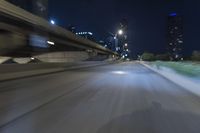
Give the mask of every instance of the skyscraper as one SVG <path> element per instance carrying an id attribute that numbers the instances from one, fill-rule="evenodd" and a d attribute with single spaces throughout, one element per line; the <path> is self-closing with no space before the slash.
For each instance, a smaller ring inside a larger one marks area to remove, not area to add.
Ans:
<path id="1" fill-rule="evenodd" d="M 180 60 L 182 57 L 183 40 L 183 20 L 182 16 L 179 15 L 175 13 L 171 13 L 173 14 L 169 14 L 168 19 L 168 29 L 167 33 L 168 45 L 168 50 L 171 60 Z"/>
<path id="2" fill-rule="evenodd" d="M 15 5 L 28 11 L 36 15 L 41 17 L 46 18 L 48 17 L 48 0 L 5 0 Z"/>

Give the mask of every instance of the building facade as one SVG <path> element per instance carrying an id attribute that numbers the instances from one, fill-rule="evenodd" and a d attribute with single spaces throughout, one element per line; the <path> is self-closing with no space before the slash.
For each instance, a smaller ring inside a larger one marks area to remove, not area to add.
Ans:
<path id="1" fill-rule="evenodd" d="M 47 19 L 48 15 L 48 0 L 5 0 L 17 6 L 30 12 L 36 15 L 44 18 Z"/>
<path id="2" fill-rule="evenodd" d="M 170 56 L 170 59 L 173 60 L 179 60 L 183 57 L 182 53 L 183 47 L 183 20 L 182 16 L 178 15 L 175 13 L 168 15 L 168 27 L 167 31 L 168 47 L 168 52 Z"/>
<path id="3" fill-rule="evenodd" d="M 78 35 L 82 37 L 90 40 L 96 42 L 96 41 L 95 37 L 94 37 L 92 32 L 77 32 L 76 35 Z"/>

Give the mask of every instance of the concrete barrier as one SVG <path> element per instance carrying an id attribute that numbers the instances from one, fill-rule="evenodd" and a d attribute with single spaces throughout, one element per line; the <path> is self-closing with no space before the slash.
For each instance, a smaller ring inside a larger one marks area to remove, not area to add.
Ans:
<path id="1" fill-rule="evenodd" d="M 55 63 L 59 63 L 72 62 L 83 61 L 89 58 L 89 54 L 87 52 L 83 51 L 69 51 L 67 52 L 59 52 L 47 53 L 35 56 L 32 56 L 35 58 L 43 62 Z"/>
<path id="2" fill-rule="evenodd" d="M 115 62 L 107 62 L 99 61 L 97 62 L 85 62 L 67 63 L 46 63 L 20 64 L 4 64 L 0 65 L 0 82 L 4 81 L 13 80 L 21 78 L 25 78 L 35 76 L 54 73 L 61 72 L 69 70 L 79 69 L 83 68 L 92 67 L 109 64 L 113 63 Z"/>
<path id="3" fill-rule="evenodd" d="M 13 58 L 13 61 L 19 64 L 26 64 L 30 62 L 31 60 L 31 58 Z"/>
<path id="4" fill-rule="evenodd" d="M 1 64 L 6 61 L 12 58 L 10 57 L 5 57 L 1 56 L 0 59 L 0 64 Z"/>

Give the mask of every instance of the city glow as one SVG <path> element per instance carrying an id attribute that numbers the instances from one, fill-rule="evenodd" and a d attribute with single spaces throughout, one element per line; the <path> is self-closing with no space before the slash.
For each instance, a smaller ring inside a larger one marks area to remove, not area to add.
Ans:
<path id="1" fill-rule="evenodd" d="M 79 32 L 75 34 L 78 35 L 87 35 L 87 34 L 92 36 L 94 34 L 91 32 Z"/>
<path id="2" fill-rule="evenodd" d="M 88 34 L 93 35 L 93 33 L 92 32 L 88 32 Z"/>
<path id="3" fill-rule="evenodd" d="M 168 15 L 171 16 L 173 17 L 178 15 L 176 14 L 178 13 L 172 13 Z"/>

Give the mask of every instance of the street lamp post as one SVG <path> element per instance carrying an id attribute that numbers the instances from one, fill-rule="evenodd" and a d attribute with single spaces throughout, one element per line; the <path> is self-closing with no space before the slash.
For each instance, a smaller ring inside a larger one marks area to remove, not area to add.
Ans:
<path id="1" fill-rule="evenodd" d="M 119 29 L 117 33 L 116 32 L 114 39 L 115 37 L 115 43 L 116 51 L 118 52 L 120 49 L 119 45 L 118 47 L 119 41 L 118 36 L 122 36 L 124 33 L 125 32 L 121 29 Z"/>
<path id="2" fill-rule="evenodd" d="M 116 52 L 118 52 L 120 50 L 119 43 L 119 36 L 122 36 L 124 33 L 123 29 L 120 29 L 114 34 L 110 32 L 108 33 L 111 34 L 113 36 L 115 47 Z"/>

